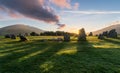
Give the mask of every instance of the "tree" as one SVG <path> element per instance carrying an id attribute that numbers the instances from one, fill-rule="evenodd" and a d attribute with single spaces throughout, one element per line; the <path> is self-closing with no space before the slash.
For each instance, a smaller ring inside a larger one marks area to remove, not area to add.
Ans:
<path id="1" fill-rule="evenodd" d="M 86 34 L 84 28 L 83 28 L 79 30 L 78 41 L 86 41 Z"/>
<path id="2" fill-rule="evenodd" d="M 38 36 L 40 35 L 35 32 L 31 32 L 30 35 L 33 36 Z"/>

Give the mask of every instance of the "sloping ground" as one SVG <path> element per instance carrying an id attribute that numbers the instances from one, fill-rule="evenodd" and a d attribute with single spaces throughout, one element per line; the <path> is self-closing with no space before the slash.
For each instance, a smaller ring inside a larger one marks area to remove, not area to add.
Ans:
<path id="1" fill-rule="evenodd" d="M 39 34 L 42 32 L 45 32 L 43 30 L 33 27 L 26 25 L 21 24 L 17 24 L 15 25 L 8 26 L 6 27 L 0 28 L 0 35 L 11 34 L 15 34 L 15 35 L 28 33 L 29 35 L 31 32 L 35 32 Z"/>
<path id="2" fill-rule="evenodd" d="M 19 39 L 15 40 L 5 39 L 0 38 L 0 73 L 119 73 L 120 71 L 120 39 L 109 39 L 99 40 L 95 37 L 87 37 L 88 41 L 84 42 L 79 42 L 79 43 L 74 41 L 72 42 L 41 42 L 38 40 L 44 38 L 42 37 L 29 37 L 27 38 L 31 38 L 31 41 L 25 42 L 18 42 Z M 51 37 L 44 37 L 45 38 L 50 38 Z M 37 40 L 35 39 L 37 38 Z"/>
<path id="3" fill-rule="evenodd" d="M 120 34 L 120 24 L 115 24 L 117 25 L 112 25 L 108 27 L 98 30 L 92 33 L 94 34 L 94 35 L 102 33 L 105 31 L 110 31 L 112 29 L 116 29 L 117 33 Z"/>

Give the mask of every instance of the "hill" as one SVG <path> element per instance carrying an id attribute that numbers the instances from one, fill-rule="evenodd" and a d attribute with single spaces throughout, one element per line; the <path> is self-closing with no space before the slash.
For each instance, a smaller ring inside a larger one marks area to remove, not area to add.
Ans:
<path id="1" fill-rule="evenodd" d="M 112 29 L 116 29 L 117 33 L 120 34 L 120 24 L 114 24 L 116 25 L 112 25 L 99 30 L 93 32 L 94 35 L 99 34 L 105 31 L 110 31 Z"/>
<path id="2" fill-rule="evenodd" d="M 35 27 L 30 26 L 21 24 L 17 24 L 15 25 L 8 26 L 1 28 L 0 29 L 0 35 L 11 34 L 15 34 L 15 35 L 28 33 L 28 34 L 32 32 L 35 32 L 39 34 L 42 32 L 44 32 L 44 31 Z"/>

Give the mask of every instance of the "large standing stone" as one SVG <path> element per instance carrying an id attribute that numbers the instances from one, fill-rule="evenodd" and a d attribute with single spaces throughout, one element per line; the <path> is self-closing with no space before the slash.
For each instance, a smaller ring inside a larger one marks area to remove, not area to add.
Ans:
<path id="1" fill-rule="evenodd" d="M 93 33 L 91 31 L 88 36 L 93 36 Z"/>
<path id="2" fill-rule="evenodd" d="M 86 41 L 86 34 L 84 28 L 83 28 L 79 30 L 78 41 Z"/>
<path id="3" fill-rule="evenodd" d="M 111 29 L 113 30 L 110 30 L 108 34 L 108 38 L 117 38 L 117 33 L 115 29 Z"/>
<path id="4" fill-rule="evenodd" d="M 69 42 L 70 40 L 70 35 L 69 34 L 65 34 L 64 36 L 64 40 L 65 42 Z"/>
<path id="5" fill-rule="evenodd" d="M 104 36 L 101 34 L 99 34 L 98 37 L 98 39 L 102 39 L 100 40 L 104 39 Z"/>
<path id="6" fill-rule="evenodd" d="M 16 36 L 13 34 L 11 34 L 11 39 L 16 39 Z"/>
<path id="7" fill-rule="evenodd" d="M 11 35 L 7 34 L 6 33 L 5 38 L 11 38 Z"/>
<path id="8" fill-rule="evenodd" d="M 21 35 L 19 36 L 20 40 L 21 41 L 28 41 L 28 40 L 25 36 Z"/>
<path id="9" fill-rule="evenodd" d="M 104 36 L 108 37 L 108 31 L 105 31 L 101 34 Z"/>

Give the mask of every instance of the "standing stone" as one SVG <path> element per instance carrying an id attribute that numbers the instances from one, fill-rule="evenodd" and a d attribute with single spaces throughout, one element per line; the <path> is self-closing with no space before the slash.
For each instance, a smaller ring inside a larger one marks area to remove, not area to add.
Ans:
<path id="1" fill-rule="evenodd" d="M 98 37 L 98 39 L 102 39 L 100 40 L 104 39 L 104 36 L 101 34 L 99 34 Z"/>
<path id="2" fill-rule="evenodd" d="M 20 40 L 21 41 L 28 41 L 28 40 L 25 36 L 21 35 L 19 36 Z"/>
<path id="3" fill-rule="evenodd" d="M 105 31 L 101 34 L 104 36 L 108 37 L 108 31 Z"/>
<path id="4" fill-rule="evenodd" d="M 70 35 L 69 34 L 65 34 L 64 36 L 64 40 L 65 42 L 69 42 L 70 40 Z"/>
<path id="5" fill-rule="evenodd" d="M 98 37 L 98 34 L 94 35 L 97 37 Z"/>
<path id="6" fill-rule="evenodd" d="M 111 29 L 113 30 L 110 30 L 108 34 L 108 38 L 117 38 L 117 33 L 115 29 Z"/>
<path id="7" fill-rule="evenodd" d="M 11 34 L 11 39 L 16 39 L 16 36 L 13 34 Z"/>
<path id="8" fill-rule="evenodd" d="M 86 34 L 84 28 L 83 28 L 79 30 L 78 41 L 86 41 Z"/>
<path id="9" fill-rule="evenodd" d="M 93 36 L 93 33 L 91 31 L 88 36 Z"/>
<path id="10" fill-rule="evenodd" d="M 11 34 L 11 39 L 16 39 L 16 36 L 13 34 Z"/>
<path id="11" fill-rule="evenodd" d="M 5 38 L 11 38 L 11 35 L 7 34 L 6 33 Z"/>

